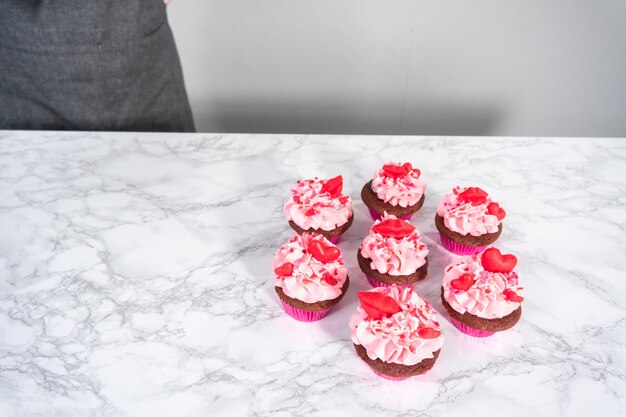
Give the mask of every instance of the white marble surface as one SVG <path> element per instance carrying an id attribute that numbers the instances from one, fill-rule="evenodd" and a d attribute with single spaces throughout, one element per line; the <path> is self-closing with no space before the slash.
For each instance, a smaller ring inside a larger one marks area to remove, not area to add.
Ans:
<path id="1" fill-rule="evenodd" d="M 626 409 L 626 243 L 626 140 L 450 138 L 56 133 L 54 132 L 0 132 L 0 416 L 342 416 L 623 416 Z M 438 296 L 443 267 L 451 257 L 440 247 L 433 223 L 436 202 L 457 183 L 484 186 L 509 213 L 498 246 L 517 255 L 527 293 L 522 320 L 514 329 L 482 341 L 461 334 L 443 317 L 444 347 L 435 368 L 424 376 L 397 383 L 377 378 L 352 350 L 347 323 L 357 304 L 355 292 L 369 287 L 356 265 L 356 249 L 371 223 L 359 198 L 360 188 L 387 159 L 410 160 L 421 169 L 428 184 L 426 204 L 414 220 L 431 248 L 429 275 L 416 289 L 442 313 Z M 343 173 L 346 191 L 355 198 L 355 222 L 340 245 L 348 261 L 352 286 L 332 315 L 316 323 L 297 323 L 282 311 L 272 286 L 270 263 L 277 248 L 292 235 L 280 212 L 290 185 L 297 177 L 332 176 Z"/>

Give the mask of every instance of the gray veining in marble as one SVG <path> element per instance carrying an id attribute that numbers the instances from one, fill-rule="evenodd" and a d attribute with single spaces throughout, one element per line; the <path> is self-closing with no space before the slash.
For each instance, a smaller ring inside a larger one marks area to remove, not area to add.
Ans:
<path id="1" fill-rule="evenodd" d="M 617 416 L 626 414 L 626 242 L 626 140 L 215 135 L 26 132 L 0 131 L 0 416 L 343 416 Z M 428 279 L 415 289 L 443 313 L 438 296 L 443 267 L 452 256 L 441 248 L 433 223 L 436 202 L 457 183 L 485 187 L 509 213 L 498 246 L 517 255 L 526 293 L 522 321 L 513 329 L 482 341 L 460 334 L 442 315 L 441 323 L 446 339 L 437 364 L 429 374 L 398 383 L 377 378 L 354 353 L 346 323 L 356 307 L 356 291 L 369 288 L 356 263 L 356 248 L 372 223 L 358 197 L 361 187 L 383 162 L 390 159 L 412 161 L 428 183 L 426 204 L 414 219 L 431 250 Z M 346 191 L 355 198 L 355 223 L 339 245 L 347 259 L 352 285 L 346 297 L 329 317 L 316 323 L 297 323 L 282 311 L 273 289 L 270 262 L 277 248 L 292 235 L 280 212 L 291 183 L 298 177 L 328 177 L 343 173 Z"/>

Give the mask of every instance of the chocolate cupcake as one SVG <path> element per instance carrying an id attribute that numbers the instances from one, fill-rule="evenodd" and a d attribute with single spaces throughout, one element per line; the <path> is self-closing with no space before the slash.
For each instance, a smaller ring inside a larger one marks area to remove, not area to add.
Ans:
<path id="1" fill-rule="evenodd" d="M 481 253 L 464 257 L 446 267 L 443 280 L 441 296 L 443 305 L 450 315 L 452 324 L 464 333 L 476 337 L 485 337 L 490 336 L 497 332 L 509 329 L 519 321 L 522 312 L 521 303 L 524 299 L 521 295 L 524 288 L 519 285 L 519 275 L 513 270 L 518 260 L 512 255 L 502 255 L 498 249 L 491 247 Z"/>
<path id="2" fill-rule="evenodd" d="M 425 200 L 424 192 L 427 184 L 420 179 L 420 170 L 412 167 L 411 163 L 401 163 L 389 162 L 376 172 L 373 179 L 365 184 L 361 192 L 361 197 L 364 203 L 368 208 L 373 219 L 378 220 L 385 213 L 391 214 L 399 218 L 407 220 L 411 218 L 413 214 L 421 208 Z"/>
<path id="3" fill-rule="evenodd" d="M 351 225 L 353 221 L 352 201 L 350 197 L 342 194 L 343 180 L 341 175 L 331 179 L 323 180 L 317 178 L 302 180 L 298 180 L 292 188 L 290 197 L 284 206 L 285 216 L 291 228 L 299 234 L 307 232 L 321 234 L 333 243 L 337 243 L 342 235 Z"/>
<path id="4" fill-rule="evenodd" d="M 330 310 L 344 297 L 349 285 L 349 280 L 344 260 L 339 249 L 322 235 L 305 233 L 294 237 L 279 249 L 273 261 L 274 279 L 275 290 L 285 311 L 296 320 L 309 322 L 319 320 L 329 314 Z"/>
<path id="5" fill-rule="evenodd" d="M 357 253 L 357 257 L 360 268 L 366 276 L 371 285 L 376 287 L 393 285 L 408 286 L 426 277 L 428 265 L 428 250 L 416 228 L 407 221 L 398 219 L 393 215 L 385 214 L 382 219 L 375 222 L 368 235 L 361 244 Z"/>
<path id="6" fill-rule="evenodd" d="M 425 373 L 433 367 L 439 355 L 443 342 L 439 324 L 436 320 L 436 314 L 430 305 L 416 294 L 412 289 L 394 286 L 375 288 L 366 292 L 358 292 L 360 304 L 350 321 L 351 336 L 357 355 L 378 375 L 386 379 L 399 380 Z"/>
<path id="7" fill-rule="evenodd" d="M 502 221 L 507 213 L 495 202 L 494 202 L 485 191 L 477 187 L 460 187 L 456 186 L 451 194 L 446 194 L 438 206 L 435 222 L 442 244 L 448 251 L 460 255 L 469 255 L 480 252 L 497 240 L 502 231 Z"/>

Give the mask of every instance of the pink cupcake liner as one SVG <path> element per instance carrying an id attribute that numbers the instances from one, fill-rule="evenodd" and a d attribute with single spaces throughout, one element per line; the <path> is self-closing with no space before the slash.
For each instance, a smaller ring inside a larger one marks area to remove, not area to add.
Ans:
<path id="1" fill-rule="evenodd" d="M 368 276 L 366 277 L 369 283 L 374 287 L 388 287 L 392 285 L 390 285 L 385 283 Z M 405 284 L 403 285 L 398 285 L 396 286 L 403 288 L 407 288 L 411 286 L 406 284 Z"/>
<path id="2" fill-rule="evenodd" d="M 468 326 L 458 321 L 451 317 L 450 316 L 450 320 L 453 325 L 462 332 L 470 336 L 482 338 L 492 336 L 495 332 L 488 332 L 475 329 Z"/>
<path id="3" fill-rule="evenodd" d="M 464 245 L 456 242 L 450 239 L 444 235 L 440 233 L 440 237 L 442 245 L 449 251 L 455 254 L 460 255 L 472 255 L 480 252 L 484 250 L 487 246 L 474 246 Z"/>
<path id="4" fill-rule="evenodd" d="M 393 381 L 400 381 L 409 378 L 408 376 L 406 377 L 390 376 L 382 373 L 372 368 L 371 368 L 375 374 L 382 378 Z"/>
<path id="5" fill-rule="evenodd" d="M 380 220 L 382 219 L 382 215 L 378 213 L 371 209 L 368 209 L 371 216 L 373 220 Z M 408 220 L 407 221 L 411 219 L 413 215 L 413 213 L 411 213 L 411 214 L 403 216 L 399 216 L 397 217 L 404 220 Z"/>
<path id="6" fill-rule="evenodd" d="M 336 235 L 338 236 L 334 236 L 328 239 L 331 243 L 336 244 L 340 241 L 341 237 L 341 235 Z"/>
<path id="7" fill-rule="evenodd" d="M 320 311 L 307 311 L 295 308 L 289 305 L 280 298 L 281 304 L 288 315 L 299 321 L 306 322 L 312 322 L 317 321 L 323 318 L 332 310 L 328 309 Z"/>

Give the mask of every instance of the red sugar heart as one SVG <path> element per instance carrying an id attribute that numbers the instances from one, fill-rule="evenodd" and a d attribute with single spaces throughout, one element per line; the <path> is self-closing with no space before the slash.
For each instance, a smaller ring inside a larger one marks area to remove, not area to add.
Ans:
<path id="1" fill-rule="evenodd" d="M 494 215 L 500 220 L 504 219 L 506 215 L 506 214 L 505 210 L 500 207 L 498 203 L 493 202 L 488 205 L 488 213 Z"/>
<path id="2" fill-rule="evenodd" d="M 389 237 L 397 239 L 401 239 L 408 236 L 415 231 L 415 227 L 406 221 L 399 219 L 389 219 L 372 227 L 372 231 L 380 234 L 385 237 Z"/>
<path id="3" fill-rule="evenodd" d="M 291 263 L 287 262 L 274 269 L 275 274 L 278 276 L 282 276 L 284 277 L 293 275 L 292 274 L 294 265 Z"/>
<path id="4" fill-rule="evenodd" d="M 503 292 L 503 294 L 508 301 L 517 302 L 521 302 L 525 299 L 524 298 L 520 296 L 512 290 L 507 288 Z"/>
<path id="5" fill-rule="evenodd" d="M 343 179 L 341 175 L 327 180 L 322 187 L 321 192 L 328 192 L 332 198 L 336 198 L 341 194 L 343 185 Z"/>
<path id="6" fill-rule="evenodd" d="M 516 265 L 518 259 L 513 255 L 508 254 L 504 255 L 496 248 L 492 247 L 485 250 L 481 257 L 481 262 L 484 269 L 491 272 L 508 273 L 512 271 Z"/>
<path id="7" fill-rule="evenodd" d="M 336 285 L 338 282 L 338 280 L 331 275 L 331 274 L 327 272 L 323 274 L 322 279 L 325 281 L 330 285 Z"/>
<path id="8" fill-rule="evenodd" d="M 306 213 L 305 211 L 305 216 L 311 217 L 312 216 L 316 214 L 318 212 L 312 207 L 308 209 Z"/>
<path id="9" fill-rule="evenodd" d="M 385 176 L 392 178 L 398 178 L 406 176 L 410 170 L 405 167 L 406 166 L 401 166 L 393 164 L 384 164 L 383 169 Z"/>
<path id="10" fill-rule="evenodd" d="M 421 338 L 426 339 L 433 339 L 439 337 L 441 333 L 439 330 L 433 328 L 427 327 L 423 327 L 419 329 L 418 330 L 418 334 Z"/>
<path id="11" fill-rule="evenodd" d="M 466 291 L 473 286 L 476 281 L 473 274 L 466 273 L 461 275 L 457 278 L 451 281 L 450 282 L 451 287 L 455 289 L 460 290 Z"/>
<path id="12" fill-rule="evenodd" d="M 375 320 L 381 319 L 385 317 L 389 317 L 394 314 L 401 311 L 401 309 L 397 302 L 392 298 L 380 292 L 359 292 L 358 297 L 361 305 L 369 317 Z"/>
<path id="13" fill-rule="evenodd" d="M 468 202 L 475 206 L 475 205 L 479 205 L 485 203 L 488 195 L 485 191 L 478 187 L 469 187 L 458 195 L 463 201 Z"/>
<path id="14" fill-rule="evenodd" d="M 421 175 L 421 171 L 419 169 L 415 168 L 412 170 L 417 176 L 418 179 Z"/>
<path id="15" fill-rule="evenodd" d="M 328 263 L 334 261 L 339 258 L 340 254 L 340 250 L 334 246 L 328 246 L 318 240 L 312 240 L 308 245 L 307 249 L 310 254 L 317 260 L 323 263 Z"/>

